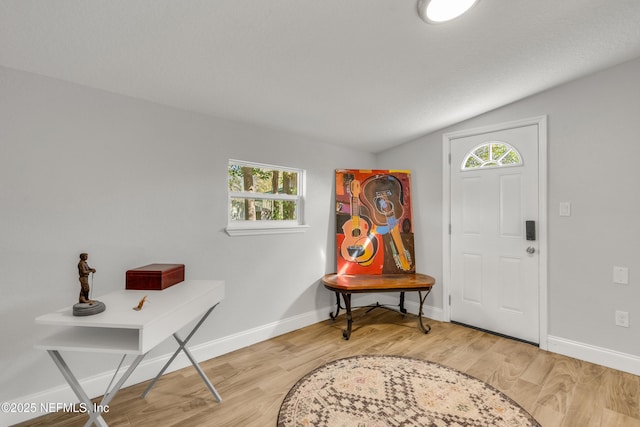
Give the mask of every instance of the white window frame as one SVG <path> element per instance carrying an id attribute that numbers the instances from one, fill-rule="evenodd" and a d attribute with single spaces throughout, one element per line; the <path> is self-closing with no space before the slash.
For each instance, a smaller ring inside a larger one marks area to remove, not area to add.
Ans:
<path id="1" fill-rule="evenodd" d="M 519 151 L 514 147 L 504 141 L 492 140 L 491 141 L 487 141 L 477 145 L 469 151 L 462 161 L 460 168 L 462 172 L 483 170 L 497 168 L 517 167 L 523 165 L 523 158 Z M 482 147 L 489 146 L 489 150 L 492 144 L 499 144 L 507 147 L 508 149 L 505 153 L 498 158 L 491 157 L 490 159 L 486 161 L 477 156 L 475 152 Z M 503 164 L 502 161 L 510 152 L 514 152 L 519 158 L 519 162 Z M 464 167 L 471 156 L 481 163 L 480 165 L 471 167 Z"/>
<path id="2" fill-rule="evenodd" d="M 241 191 L 232 191 L 228 190 L 227 217 L 227 226 L 225 230 L 228 235 L 233 237 L 238 236 L 276 234 L 301 233 L 306 231 L 310 226 L 304 224 L 304 202 L 306 191 L 306 172 L 304 169 L 267 164 L 231 159 L 229 159 L 228 165 L 238 165 L 242 167 L 249 167 L 265 169 L 273 169 L 286 172 L 295 172 L 298 178 L 297 187 L 298 195 L 260 193 Z M 248 198 L 256 200 L 291 200 L 296 202 L 296 220 L 266 220 L 244 221 L 233 221 L 230 215 L 231 201 L 235 198 Z M 227 173 L 227 188 L 229 187 Z"/>

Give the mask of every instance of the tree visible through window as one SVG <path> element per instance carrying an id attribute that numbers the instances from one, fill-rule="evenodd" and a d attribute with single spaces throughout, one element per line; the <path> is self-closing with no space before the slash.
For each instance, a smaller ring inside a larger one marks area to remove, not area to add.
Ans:
<path id="1" fill-rule="evenodd" d="M 228 168 L 229 211 L 229 222 L 256 221 L 293 221 L 298 223 L 301 215 L 301 187 L 303 170 L 230 160 Z"/>
<path id="2" fill-rule="evenodd" d="M 496 141 L 491 141 L 476 147 L 464 158 L 462 165 L 462 170 L 493 167 L 516 166 L 522 164 L 522 158 L 516 149 L 507 143 Z"/>

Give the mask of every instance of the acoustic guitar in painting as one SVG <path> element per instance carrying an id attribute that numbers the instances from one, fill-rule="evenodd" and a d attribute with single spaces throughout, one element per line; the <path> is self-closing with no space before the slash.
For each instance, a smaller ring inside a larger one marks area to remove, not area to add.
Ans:
<path id="1" fill-rule="evenodd" d="M 409 271 L 411 268 L 411 257 L 409 251 L 405 249 L 399 230 L 398 223 L 394 215 L 394 207 L 393 203 L 389 201 L 386 194 L 382 193 L 377 196 L 376 203 L 380 210 L 380 212 L 387 212 L 387 225 L 392 238 L 390 245 L 391 251 L 397 267 L 404 271 Z"/>
<path id="2" fill-rule="evenodd" d="M 391 215 L 395 220 L 399 220 L 403 215 L 403 192 L 401 183 L 396 177 L 389 175 L 378 175 L 366 179 L 362 185 L 362 199 L 369 212 L 372 221 L 379 226 L 387 226 L 389 218 Z M 386 202 L 390 207 L 390 211 L 382 210 L 379 204 L 380 198 L 384 195 Z"/>
<path id="3" fill-rule="evenodd" d="M 399 219 L 403 216 L 402 197 L 402 188 L 400 183 L 396 178 L 389 175 L 383 175 L 365 181 L 364 190 L 364 201 L 370 212 L 372 212 L 372 218 L 375 223 L 380 226 L 387 226 L 390 234 L 392 238 L 390 242 L 390 248 L 397 267 L 405 272 L 411 270 L 411 256 L 409 251 L 405 249 L 399 230 Z"/>
<path id="4" fill-rule="evenodd" d="M 341 254 L 344 259 L 350 262 L 355 262 L 363 266 L 367 266 L 372 263 L 377 251 L 377 239 L 370 234 L 370 225 L 366 217 L 361 217 L 360 212 L 359 196 L 360 194 L 360 182 L 354 179 L 350 183 L 349 187 L 351 195 L 350 201 L 351 217 L 342 227 L 345 238 L 344 239 L 341 246 Z"/>

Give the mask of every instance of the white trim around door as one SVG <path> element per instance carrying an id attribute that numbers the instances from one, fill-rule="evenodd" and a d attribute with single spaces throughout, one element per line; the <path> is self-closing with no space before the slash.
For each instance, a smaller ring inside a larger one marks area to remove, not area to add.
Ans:
<path id="1" fill-rule="evenodd" d="M 546 351 L 548 347 L 548 234 L 547 195 L 547 115 L 536 117 L 443 134 L 443 273 L 443 321 L 451 321 L 450 299 L 451 257 L 450 227 L 451 215 L 451 171 L 450 156 L 452 140 L 459 138 L 502 130 L 532 125 L 538 125 L 538 153 L 539 159 L 538 188 L 539 194 L 538 237 L 540 269 L 539 274 L 539 347 Z"/>

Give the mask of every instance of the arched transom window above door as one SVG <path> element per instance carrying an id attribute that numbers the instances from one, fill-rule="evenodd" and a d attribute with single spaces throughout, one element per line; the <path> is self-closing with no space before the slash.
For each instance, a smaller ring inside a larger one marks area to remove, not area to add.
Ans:
<path id="1" fill-rule="evenodd" d="M 465 156 L 461 166 L 461 170 L 472 170 L 482 168 L 507 167 L 522 165 L 522 158 L 519 152 L 512 146 L 507 143 L 499 141 L 490 141 L 477 146 Z"/>

